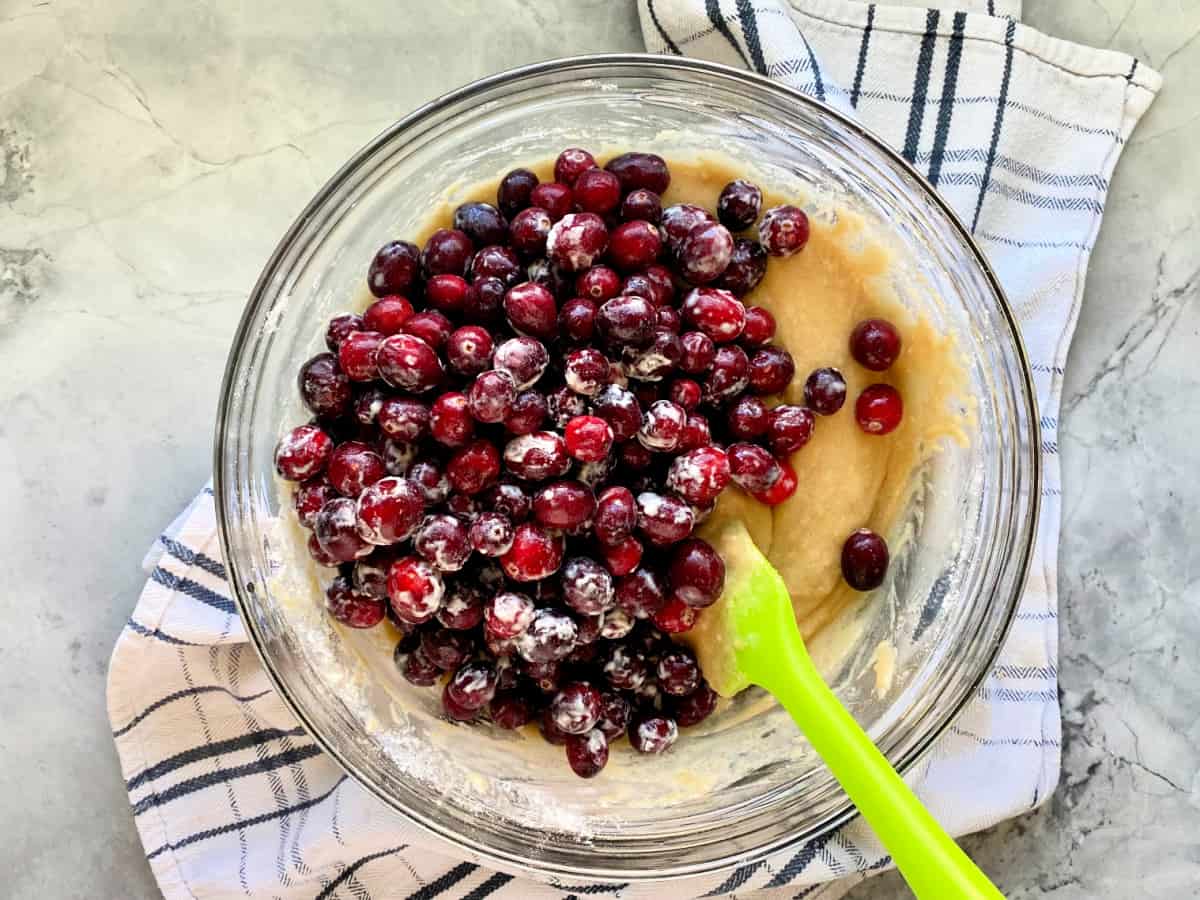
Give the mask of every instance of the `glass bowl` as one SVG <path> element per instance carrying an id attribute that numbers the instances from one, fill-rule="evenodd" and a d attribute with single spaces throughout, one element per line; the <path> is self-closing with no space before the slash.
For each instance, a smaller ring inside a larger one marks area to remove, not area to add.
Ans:
<path id="1" fill-rule="evenodd" d="M 361 301 L 366 264 L 384 241 L 413 232 L 448 185 L 496 177 L 517 164 L 553 157 L 563 146 L 636 149 L 685 154 L 719 148 L 778 191 L 801 185 L 885 227 L 897 261 L 897 292 L 959 341 L 969 384 L 969 445 L 949 445 L 925 467 L 902 524 L 907 533 L 884 586 L 839 622 L 839 631 L 855 635 L 848 652 L 831 653 L 819 636 L 811 645 L 827 680 L 900 771 L 909 769 L 971 699 L 994 661 L 1015 611 L 1031 551 L 1040 489 L 1035 402 L 1020 336 L 996 278 L 960 222 L 914 169 L 859 125 L 804 95 L 743 71 L 675 57 L 607 55 L 545 62 L 483 79 L 411 113 L 354 156 L 310 202 L 267 262 L 235 336 L 222 389 L 215 445 L 216 491 L 223 551 L 244 624 L 276 688 L 314 739 L 360 783 L 401 815 L 454 844 L 461 853 L 513 872 L 619 881 L 671 878 L 732 867 L 835 829 L 853 815 L 853 807 L 785 714 L 750 690 L 731 702 L 662 757 L 646 758 L 617 747 L 602 777 L 582 782 L 563 763 L 561 749 L 522 735 L 443 721 L 437 691 L 409 686 L 396 672 L 381 628 L 347 635 L 329 624 L 296 528 L 281 511 L 281 492 L 273 474 L 273 448 L 280 431 L 305 419 L 294 384 L 299 365 L 322 347 L 323 323 L 332 313 Z M 872 656 L 882 640 L 895 649 L 894 675 L 879 691 Z"/>

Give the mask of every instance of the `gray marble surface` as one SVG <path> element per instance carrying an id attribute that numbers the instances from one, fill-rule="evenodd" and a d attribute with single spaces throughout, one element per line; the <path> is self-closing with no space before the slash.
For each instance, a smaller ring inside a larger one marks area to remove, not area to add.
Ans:
<path id="1" fill-rule="evenodd" d="M 11 585 L 0 600 L 0 809 L 0 861 L 11 898 L 156 896 L 132 823 L 103 711 L 107 656 L 141 586 L 140 555 L 209 475 L 211 422 L 226 348 L 247 292 L 275 241 L 320 183 L 358 146 L 405 111 L 451 87 L 509 65 L 568 53 L 641 48 L 636 16 L 629 0 L 486 0 L 436 5 L 359 0 L 161 3 L 148 0 L 0 0 L 0 538 Z M 967 846 L 1012 898 L 1200 897 L 1200 665 L 1193 589 L 1200 582 L 1197 371 L 1200 342 L 1200 97 L 1200 5 L 1119 0 L 1026 0 L 1026 20 L 1051 34 L 1134 53 L 1164 73 L 1167 85 L 1130 144 L 1115 179 L 1070 362 L 1061 432 L 1065 505 L 1061 561 L 1064 770 L 1061 788 L 1040 811 L 967 840 Z M 888 875 L 856 890 L 858 900 L 904 895 L 899 880 Z"/>

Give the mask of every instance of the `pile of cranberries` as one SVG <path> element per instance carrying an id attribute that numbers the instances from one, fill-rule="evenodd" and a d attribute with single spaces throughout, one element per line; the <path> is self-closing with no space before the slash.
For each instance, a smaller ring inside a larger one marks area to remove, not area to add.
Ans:
<path id="1" fill-rule="evenodd" d="M 810 227 L 804 211 L 788 205 L 761 211 L 762 191 L 741 179 L 725 186 L 716 214 L 693 204 L 661 205 L 671 175 L 663 158 L 648 153 L 624 153 L 600 168 L 586 150 L 567 149 L 556 160 L 553 183 L 520 168 L 502 178 L 495 203 L 467 202 L 421 246 L 397 240 L 378 250 L 367 275 L 375 300 L 362 314 L 344 313 L 329 321 L 324 352 L 303 364 L 298 389 L 315 419 L 285 434 L 276 448 L 276 470 L 296 485 L 295 508 L 316 562 L 340 570 L 327 590 L 326 608 L 339 623 L 366 629 L 389 617 L 404 635 L 394 657 L 405 678 L 417 685 L 443 684 L 444 712 L 460 722 L 485 717 L 509 730 L 536 720 L 546 740 L 565 746 L 570 767 L 583 778 L 596 775 L 607 762 L 609 743 L 625 733 L 636 751 L 658 754 L 711 713 L 716 701 L 691 652 L 673 642 L 722 591 L 726 567 L 714 548 L 692 534 L 731 481 L 765 504 L 779 504 L 797 489 L 787 457 L 809 442 L 816 415 L 832 415 L 843 405 L 847 384 L 836 369 L 818 369 L 805 382 L 806 406 L 766 404 L 792 381 L 795 364 L 787 351 L 771 344 L 776 325 L 770 313 L 741 301 L 763 279 L 770 256 L 787 257 L 804 248 Z M 863 591 L 879 584 L 887 565 L 886 544 L 862 529 L 847 540 L 842 561 L 848 582 Z M 887 369 L 899 352 L 899 336 L 890 323 L 869 319 L 850 338 L 855 359 L 873 370 Z M 855 412 L 865 431 L 884 435 L 900 422 L 899 394 L 877 384 L 860 395 Z M 735 235 L 758 221 L 758 240 Z"/>

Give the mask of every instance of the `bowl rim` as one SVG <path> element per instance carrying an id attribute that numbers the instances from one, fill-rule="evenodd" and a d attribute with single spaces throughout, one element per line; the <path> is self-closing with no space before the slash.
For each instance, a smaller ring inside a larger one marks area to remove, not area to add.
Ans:
<path id="1" fill-rule="evenodd" d="M 352 779 L 408 822 L 479 861 L 505 871 L 611 882 L 656 883 L 729 871 L 836 830 L 860 815 L 843 791 L 844 807 L 830 816 L 822 830 L 776 839 L 717 861 L 634 871 L 572 866 L 498 850 L 402 806 L 357 769 L 314 725 L 264 652 L 264 637 L 241 589 L 241 572 L 233 547 L 224 462 L 224 446 L 238 362 L 253 333 L 253 321 L 278 264 L 307 223 L 343 181 L 362 162 L 409 127 L 451 105 L 503 85 L 544 74 L 596 67 L 648 67 L 718 76 L 752 84 L 786 102 L 804 104 L 833 119 L 874 146 L 915 183 L 946 218 L 968 249 L 987 283 L 1014 340 L 1029 435 L 1030 496 L 1026 534 L 1014 574 L 1015 590 L 986 661 L 956 707 L 895 765 L 902 777 L 919 765 L 934 745 L 959 719 L 991 671 L 1012 630 L 1032 564 L 1040 517 L 1043 468 L 1037 394 L 1023 336 L 1007 295 L 991 265 L 963 221 L 925 176 L 880 136 L 844 112 L 778 81 L 748 70 L 706 60 L 665 54 L 623 52 L 573 55 L 534 62 L 482 77 L 430 100 L 394 122 L 354 153 L 319 189 L 292 222 L 268 258 L 250 294 L 232 340 L 223 375 L 214 432 L 213 463 L 216 520 L 229 584 L 248 638 L 273 688 L 316 744 Z"/>

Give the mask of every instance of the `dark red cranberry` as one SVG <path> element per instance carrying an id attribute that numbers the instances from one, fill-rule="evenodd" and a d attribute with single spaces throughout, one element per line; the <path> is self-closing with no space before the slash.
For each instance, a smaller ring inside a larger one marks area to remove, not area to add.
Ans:
<path id="1" fill-rule="evenodd" d="M 323 476 L 298 485 L 294 497 L 294 505 L 299 522 L 304 528 L 313 528 L 317 514 L 325 503 L 339 495 Z"/>
<path id="2" fill-rule="evenodd" d="M 611 234 L 609 244 L 609 255 L 616 267 L 627 272 L 640 269 L 654 262 L 658 257 L 661 250 L 662 243 L 657 226 L 645 220 L 633 220 L 618 226 Z"/>
<path id="3" fill-rule="evenodd" d="M 527 435 L 537 431 L 541 428 L 548 416 L 548 405 L 545 397 L 539 392 L 531 390 L 520 392 L 513 402 L 512 410 L 504 422 L 506 430 L 515 435 Z"/>
<path id="4" fill-rule="evenodd" d="M 668 398 L 688 412 L 694 410 L 699 404 L 701 400 L 701 386 L 692 379 L 680 378 L 672 382 L 668 390 Z"/>
<path id="5" fill-rule="evenodd" d="M 448 585 L 443 604 L 436 617 L 439 622 L 446 627 L 457 630 L 472 630 L 483 620 L 483 593 L 476 585 L 459 582 L 452 585 Z"/>
<path id="6" fill-rule="evenodd" d="M 426 391 L 440 383 L 444 373 L 442 364 L 432 346 L 420 338 L 410 334 L 396 334 L 387 338 L 378 346 L 377 357 L 381 377 L 388 384 L 399 389 L 415 393 Z"/>
<path id="7" fill-rule="evenodd" d="M 617 176 L 624 191 L 629 192 L 640 189 L 650 190 L 660 195 L 665 192 L 670 183 L 670 172 L 664 159 L 656 154 L 637 152 L 628 152 L 611 159 L 604 168 Z"/>
<path id="8" fill-rule="evenodd" d="M 559 731 L 553 722 L 548 710 L 543 710 L 539 722 L 539 731 L 546 742 L 556 746 L 563 746 L 571 736 Z M 551 679 L 548 677 L 541 679 L 534 678 L 535 683 L 547 693 L 551 693 L 557 690 L 557 684 L 556 680 L 551 685 Z"/>
<path id="9" fill-rule="evenodd" d="M 347 377 L 354 381 L 364 382 L 373 380 L 379 377 L 379 370 L 377 362 L 377 350 L 385 336 L 377 332 L 355 331 L 348 335 L 341 343 L 338 354 L 340 367 Z"/>
<path id="10" fill-rule="evenodd" d="M 672 595 L 652 617 L 652 621 L 657 629 L 667 634 L 676 634 L 690 631 L 694 626 L 697 620 L 697 610 L 689 606 L 680 599 Z"/>
<path id="11" fill-rule="evenodd" d="M 343 341 L 353 332 L 365 330 L 372 330 L 364 326 L 363 317 L 352 313 L 344 313 L 332 317 L 328 324 L 325 337 L 326 345 L 330 351 L 337 353 Z"/>
<path id="12" fill-rule="evenodd" d="M 870 591 L 880 586 L 883 582 L 887 572 L 889 561 L 889 551 L 886 543 L 882 537 L 867 528 L 860 528 L 853 532 L 844 543 L 841 556 L 841 566 L 844 579 L 854 589 L 860 591 Z"/>
<path id="13" fill-rule="evenodd" d="M 585 298 L 574 298 L 566 302 L 559 311 L 558 325 L 563 335 L 569 339 L 580 343 L 590 341 L 593 337 L 595 321 L 598 307 L 593 300 Z"/>
<path id="14" fill-rule="evenodd" d="M 679 313 L 676 309 L 664 306 L 659 306 L 656 312 L 656 330 L 665 330 L 678 335 L 681 329 L 682 319 Z"/>
<path id="15" fill-rule="evenodd" d="M 500 559 L 502 567 L 509 578 L 521 582 L 537 581 L 556 572 L 561 565 L 564 549 L 563 538 L 555 535 L 537 524 L 526 522 L 517 528 L 511 548 Z"/>
<path id="16" fill-rule="evenodd" d="M 654 305 L 643 297 L 635 295 L 619 295 L 605 302 L 598 311 L 596 322 L 600 335 L 611 343 L 643 346 L 652 338 L 657 319 Z"/>
<path id="17" fill-rule="evenodd" d="M 614 590 L 612 576 L 601 564 L 588 557 L 573 557 L 564 563 L 561 579 L 564 603 L 583 616 L 597 616 L 612 607 L 614 602 Z"/>
<path id="18" fill-rule="evenodd" d="M 569 387 L 564 385 L 553 390 L 546 397 L 548 410 L 551 421 L 556 428 L 563 429 L 572 418 L 586 414 L 588 410 L 587 402 L 581 395 L 576 393 Z"/>
<path id="19" fill-rule="evenodd" d="M 568 454 L 581 462 L 599 462 L 606 459 L 612 447 L 614 439 L 612 429 L 604 419 L 590 415 L 580 415 L 569 420 L 564 430 L 564 437 Z"/>
<path id="20" fill-rule="evenodd" d="M 626 347 L 622 355 L 622 370 L 629 378 L 644 382 L 657 382 L 676 370 L 683 354 L 681 341 L 676 333 L 656 325 L 649 343 L 643 347 Z"/>
<path id="21" fill-rule="evenodd" d="M 745 395 L 728 408 L 727 423 L 731 437 L 741 441 L 751 441 L 765 434 L 768 430 L 769 412 L 762 400 L 757 397 Z"/>
<path id="22" fill-rule="evenodd" d="M 564 612 L 550 608 L 544 608 L 536 611 L 529 626 L 517 639 L 517 652 L 523 659 L 533 663 L 548 663 L 563 659 L 575 648 L 578 635 L 578 625 L 572 617 Z"/>
<path id="23" fill-rule="evenodd" d="M 749 361 L 744 351 L 739 346 L 723 345 L 717 349 L 707 377 L 703 384 L 704 400 L 714 404 L 720 404 L 742 393 L 749 385 Z"/>
<path id="24" fill-rule="evenodd" d="M 771 452 L 777 456 L 784 456 L 797 451 L 807 444 L 811 437 L 815 421 L 812 411 L 804 407 L 793 405 L 780 405 L 771 410 L 768 417 L 767 442 Z"/>
<path id="25" fill-rule="evenodd" d="M 745 324 L 740 339 L 744 345 L 754 347 L 762 346 L 769 343 L 776 333 L 776 322 L 774 316 L 763 307 L 753 306 L 745 309 Z"/>
<path id="26" fill-rule="evenodd" d="M 497 727 L 507 730 L 515 730 L 524 726 L 534 719 L 534 709 L 528 698 L 516 691 L 497 692 L 491 703 L 489 709 L 490 718 Z"/>
<path id="27" fill-rule="evenodd" d="M 518 390 L 524 390 L 530 387 L 541 377 L 549 362 L 549 355 L 544 345 L 535 338 L 523 336 L 510 339 L 500 344 L 496 349 L 493 356 L 493 365 L 497 370 L 505 372 L 513 378 Z"/>
<path id="28" fill-rule="evenodd" d="M 678 449 L 682 452 L 707 446 L 712 443 L 710 426 L 707 419 L 703 416 L 695 414 L 690 414 L 687 419 Z"/>
<path id="29" fill-rule="evenodd" d="M 485 246 L 474 254 L 468 266 L 468 280 L 476 280 L 487 277 L 499 278 L 507 286 L 511 286 L 523 280 L 524 268 L 514 251 L 507 246 L 497 245 Z"/>
<path id="30" fill-rule="evenodd" d="M 465 309 L 469 287 L 467 281 L 459 275 L 444 274 L 434 276 L 427 281 L 426 288 L 426 300 L 429 306 L 448 314 L 455 315 L 460 313 Z"/>
<path id="31" fill-rule="evenodd" d="M 657 674 L 660 687 L 667 694 L 679 697 L 687 696 L 698 688 L 702 679 L 700 669 L 693 654 L 682 647 L 667 652 L 660 657 L 657 667 Z"/>
<path id="32" fill-rule="evenodd" d="M 356 512 L 358 533 L 367 541 L 376 545 L 390 545 L 408 539 L 424 513 L 424 497 L 416 485 L 404 478 L 383 477 L 364 489 L 358 498 Z"/>
<path id="33" fill-rule="evenodd" d="M 489 441 L 477 440 L 456 451 L 447 463 L 446 474 L 454 490 L 467 495 L 477 494 L 495 482 L 499 474 L 501 466 L 500 455 L 495 445 Z"/>
<path id="34" fill-rule="evenodd" d="M 694 726 L 705 720 L 716 708 L 718 696 L 703 680 L 698 688 L 686 696 L 675 700 L 671 705 L 671 710 L 679 726 L 684 727 Z"/>
<path id="35" fill-rule="evenodd" d="M 473 649 L 473 644 L 469 637 L 461 632 L 442 628 L 422 632 L 420 646 L 423 653 L 428 660 L 444 671 L 454 670 L 469 658 Z"/>
<path id="36" fill-rule="evenodd" d="M 509 285 L 500 278 L 489 276 L 485 277 L 476 277 L 469 288 L 463 312 L 463 319 L 468 322 L 489 323 L 498 321 L 502 316 L 503 299 Z"/>
<path id="37" fill-rule="evenodd" d="M 384 618 L 384 604 L 382 600 L 357 592 L 348 578 L 339 575 L 331 583 L 326 591 L 325 607 L 334 619 L 352 628 L 372 628 Z"/>
<path id="38" fill-rule="evenodd" d="M 619 694 L 611 691 L 603 691 L 602 696 L 601 716 L 596 726 L 610 741 L 615 740 L 625 733 L 632 710 L 629 701 Z M 616 613 L 621 614 L 618 609 Z"/>
<path id="39" fill-rule="evenodd" d="M 446 358 L 451 368 L 460 374 L 467 375 L 474 375 L 486 370 L 490 364 L 493 348 L 493 341 L 488 331 L 477 325 L 467 325 L 457 329 L 451 333 L 446 346 Z"/>
<path id="40" fill-rule="evenodd" d="M 749 362 L 749 379 L 751 389 L 761 395 L 781 393 L 790 384 L 795 372 L 794 360 L 787 351 L 775 346 L 766 346 L 755 351 Z"/>
<path id="41" fill-rule="evenodd" d="M 534 602 L 527 594 L 511 591 L 503 591 L 494 595 L 486 601 L 484 608 L 484 616 L 487 628 L 494 635 L 504 638 L 514 638 L 525 632 L 533 620 L 536 609 Z"/>
<path id="42" fill-rule="evenodd" d="M 757 241 L 745 238 L 736 238 L 729 263 L 719 279 L 715 282 L 715 286 L 729 291 L 739 296 L 744 296 L 757 287 L 766 273 L 768 257 L 766 250 Z"/>
<path id="43" fill-rule="evenodd" d="M 707 335 L 697 331 L 690 331 L 681 335 L 682 356 L 680 362 L 680 368 L 685 372 L 695 375 L 702 374 L 710 368 L 715 358 L 716 350 L 714 343 Z"/>
<path id="44" fill-rule="evenodd" d="M 474 420 L 471 414 L 467 397 L 459 392 L 448 392 L 438 397 L 432 405 L 430 419 L 430 429 L 432 437 L 441 444 L 450 447 L 464 446 L 474 435 Z"/>
<path id="45" fill-rule="evenodd" d="M 763 197 L 761 189 L 746 180 L 738 179 L 726 185 L 719 197 L 717 207 L 718 218 L 726 227 L 733 231 L 740 231 L 750 227 L 757 219 L 761 209 Z"/>
<path id="46" fill-rule="evenodd" d="M 335 568 L 341 565 L 343 561 L 329 552 L 320 542 L 315 532 L 309 535 L 306 545 L 310 557 L 321 566 Z M 352 554 L 350 560 L 354 559 Z M 314 519 L 314 529 L 316 524 Z"/>
<path id="47" fill-rule="evenodd" d="M 426 278 L 441 274 L 463 275 L 474 248 L 470 238 L 459 229 L 438 229 L 427 240 L 421 252 L 421 265 Z"/>
<path id="48" fill-rule="evenodd" d="M 766 490 L 752 493 L 753 497 L 759 502 L 769 506 L 776 506 L 788 499 L 795 493 L 798 483 L 797 477 L 794 469 L 787 460 L 779 459 L 777 463 L 781 473 L 779 478 Z"/>
<path id="49" fill-rule="evenodd" d="M 548 211 L 540 207 L 530 207 L 517 214 L 511 223 L 509 233 L 509 242 L 516 251 L 527 259 L 538 257 L 545 253 L 547 239 L 554 221 Z"/>
<path id="50" fill-rule="evenodd" d="M 847 388 L 845 380 L 839 370 L 827 367 L 814 370 L 807 378 L 804 389 L 805 402 L 812 411 L 820 415 L 832 415 L 839 411 L 845 402 Z"/>
<path id="51" fill-rule="evenodd" d="M 538 183 L 538 177 L 528 169 L 519 168 L 511 171 L 505 175 L 498 185 L 497 194 L 497 206 L 503 214 L 510 219 L 530 204 L 530 194 Z"/>
<path id="52" fill-rule="evenodd" d="M 316 425 L 302 425 L 293 429 L 281 437 L 275 449 L 275 467 L 280 476 L 290 481 L 305 481 L 321 473 L 327 465 L 334 450 L 334 443 L 327 433 Z"/>
<path id="53" fill-rule="evenodd" d="M 734 240 L 728 229 L 723 224 L 703 223 L 692 229 L 680 243 L 675 253 L 679 274 L 692 284 L 707 284 L 716 280 L 731 262 Z"/>
<path id="54" fill-rule="evenodd" d="M 492 424 L 505 421 L 512 412 L 517 395 L 516 386 L 511 376 L 506 372 L 493 370 L 479 375 L 472 384 L 468 393 L 468 407 L 471 415 L 480 422 Z"/>
<path id="55" fill-rule="evenodd" d="M 807 215 L 797 207 L 789 205 L 783 205 L 770 208 L 764 212 L 758 227 L 760 241 L 770 255 L 778 257 L 789 257 L 803 249 L 809 239 L 810 225 Z"/>
<path id="56" fill-rule="evenodd" d="M 301 367 L 298 378 L 299 389 L 305 405 L 316 415 L 331 418 L 338 417 L 347 411 L 352 401 L 352 393 L 349 379 L 341 370 L 335 356 L 331 353 L 321 353 L 311 358 Z"/>
<path id="57" fill-rule="evenodd" d="M 649 666 L 643 652 L 630 644 L 616 644 L 609 649 L 603 664 L 603 672 L 610 685 L 618 690 L 634 691 L 643 686 L 649 674 Z"/>
<path id="58" fill-rule="evenodd" d="M 631 440 L 620 446 L 617 454 L 621 465 L 631 472 L 640 472 L 649 468 L 655 459 L 652 452 L 637 441 Z"/>
<path id="59" fill-rule="evenodd" d="M 495 512 L 484 512 L 479 515 L 471 525 L 469 535 L 472 547 L 483 555 L 491 557 L 498 557 L 510 550 L 515 534 L 515 529 L 511 520 L 501 513 Z"/>
<path id="60" fill-rule="evenodd" d="M 560 153 L 554 164 L 554 181 L 567 185 L 573 185 L 576 179 L 584 172 L 597 167 L 596 161 L 592 154 L 586 150 L 579 148 L 567 148 Z"/>
<path id="61" fill-rule="evenodd" d="M 899 356 L 902 345 L 900 334 L 893 324 L 884 319 L 874 318 L 860 321 L 851 333 L 849 344 L 851 354 L 859 364 L 872 371 L 883 371 L 889 368 Z"/>
<path id="62" fill-rule="evenodd" d="M 531 500 L 525 492 L 519 485 L 508 482 L 503 482 L 492 487 L 484 496 L 484 505 L 495 512 L 503 515 L 515 523 L 520 523 L 527 519 L 531 511 Z"/>
<path id="63" fill-rule="evenodd" d="M 453 217 L 453 227 L 466 235 L 475 246 L 482 247 L 503 243 L 507 239 L 508 222 L 498 208 L 485 202 L 472 201 L 463 204 L 455 209 Z"/>
<path id="64" fill-rule="evenodd" d="M 634 436 L 642 424 L 642 413 L 640 405 L 634 394 L 628 390 L 615 384 L 608 384 L 593 401 L 593 413 L 607 422 L 612 430 L 615 442 L 625 441 Z"/>
<path id="65" fill-rule="evenodd" d="M 365 425 L 372 425 L 377 423 L 378 414 L 388 396 L 381 387 L 373 385 L 368 385 L 355 392 L 353 403 L 353 413 L 356 420 Z"/>
<path id="66" fill-rule="evenodd" d="M 423 459 L 413 463 L 407 474 L 408 480 L 416 486 L 421 493 L 427 506 L 433 506 L 444 502 L 450 493 L 450 483 L 443 470 L 437 462 L 431 459 Z"/>
<path id="67" fill-rule="evenodd" d="M 702 446 L 682 454 L 674 460 L 668 473 L 666 485 L 690 504 L 703 506 L 713 502 L 728 485 L 731 478 L 729 460 L 724 450 L 710 446 Z"/>
<path id="68" fill-rule="evenodd" d="M 404 323 L 412 316 L 414 311 L 411 303 L 404 296 L 393 295 L 383 297 L 373 303 L 367 308 L 362 317 L 362 326 L 364 330 L 371 330 L 389 336 L 400 332 Z"/>
<path id="69" fill-rule="evenodd" d="M 458 518 L 468 525 L 474 520 L 480 510 L 475 497 L 461 493 L 451 493 L 445 504 L 446 511 Z"/>
<path id="70" fill-rule="evenodd" d="M 394 548 L 381 548 L 375 550 L 368 556 L 358 560 L 353 564 L 352 579 L 355 588 L 358 592 L 380 599 L 386 598 L 386 578 L 391 565 L 398 557 Z"/>
<path id="71" fill-rule="evenodd" d="M 691 538 L 680 543 L 674 550 L 669 569 L 669 577 L 673 595 L 689 606 L 699 609 L 709 606 L 717 600 L 723 590 L 725 574 L 725 563 L 709 543 L 697 538 Z"/>
<path id="72" fill-rule="evenodd" d="M 578 276 L 575 283 L 576 292 L 582 297 L 598 303 L 616 296 L 621 288 L 621 278 L 614 270 L 606 266 L 600 265 L 590 268 Z"/>
<path id="73" fill-rule="evenodd" d="M 568 272 L 580 272 L 592 266 L 594 261 L 602 255 L 608 247 L 609 235 L 603 219 L 594 213 L 583 212 L 566 215 L 556 222 L 547 237 L 546 252 L 550 262 Z"/>
<path id="74" fill-rule="evenodd" d="M 875 435 L 885 435 L 893 431 L 900 425 L 903 415 L 903 405 L 900 393 L 891 385 L 879 383 L 871 385 L 864 389 L 857 399 L 855 406 L 856 421 L 864 432 Z"/>
<path id="75" fill-rule="evenodd" d="M 666 546 L 682 540 L 690 535 L 694 526 L 694 513 L 686 503 L 672 496 L 646 491 L 637 496 L 638 510 L 638 530 L 655 546 Z"/>
<path id="76" fill-rule="evenodd" d="M 603 491 L 598 498 L 594 519 L 594 530 L 597 538 L 601 543 L 611 546 L 618 544 L 630 536 L 636 526 L 637 518 L 637 508 L 634 496 L 628 488 L 621 486 L 611 486 Z"/>
<path id="77" fill-rule="evenodd" d="M 400 620 L 412 625 L 420 624 L 432 618 L 440 607 L 445 594 L 445 584 L 439 572 L 428 562 L 415 556 L 408 556 L 396 561 L 390 568 L 387 581 L 387 591 L 393 611 Z"/>
<path id="78" fill-rule="evenodd" d="M 382 457 L 367 444 L 356 441 L 346 441 L 332 451 L 327 464 L 327 476 L 331 485 L 340 493 L 346 496 L 355 497 L 366 487 L 385 476 L 386 470 Z"/>
<path id="79" fill-rule="evenodd" d="M 638 752 L 646 754 L 662 754 L 674 744 L 678 736 L 678 729 L 676 721 L 664 715 L 656 714 L 640 718 L 632 724 L 629 730 L 630 745 Z"/>
<path id="80" fill-rule="evenodd" d="M 458 572 L 464 566 L 472 551 L 468 534 L 468 527 L 456 516 L 442 513 L 426 516 L 417 528 L 412 541 L 413 549 L 440 572 Z"/>
<path id="81" fill-rule="evenodd" d="M 576 481 L 558 481 L 544 487 L 535 496 L 533 502 L 533 515 L 537 522 L 548 527 L 562 529 L 571 529 L 584 523 L 591 517 L 595 509 L 595 499 L 590 489 Z"/>
<path id="82" fill-rule="evenodd" d="M 613 575 L 618 577 L 628 575 L 635 571 L 641 560 L 643 553 L 642 543 L 632 536 L 602 548 L 606 566 Z"/>
<path id="83" fill-rule="evenodd" d="M 640 444 L 650 450 L 657 452 L 672 452 L 677 449 L 682 436 L 682 431 L 686 421 L 686 412 L 682 407 L 668 400 L 659 400 L 652 404 L 643 417 L 643 422 L 637 434 L 637 438 Z"/>
<path id="84" fill-rule="evenodd" d="M 693 229 L 705 224 L 716 224 L 717 220 L 707 209 L 693 204 L 678 204 L 663 208 L 661 225 L 665 233 L 668 246 L 672 253 L 677 253 L 683 242 Z"/>
<path id="85" fill-rule="evenodd" d="M 407 397 L 390 397 L 383 402 L 377 415 L 377 421 L 384 434 L 396 440 L 413 443 L 421 440 L 429 434 L 430 409 L 427 405 L 416 399 Z"/>
<path id="86" fill-rule="evenodd" d="M 381 448 L 381 453 L 388 474 L 394 476 L 405 476 L 418 455 L 419 449 L 417 444 L 385 438 Z"/>
<path id="87" fill-rule="evenodd" d="M 643 221 L 658 224 L 662 217 L 662 205 L 660 196 L 655 192 L 643 189 L 637 189 L 629 193 L 622 202 L 619 215 L 623 221 Z"/>
<path id="88" fill-rule="evenodd" d="M 492 700 L 495 694 L 498 675 L 495 668 L 492 664 L 480 661 L 466 662 L 457 669 L 448 681 L 445 688 L 444 697 L 460 708 L 471 711 L 480 710 Z"/>
<path id="89" fill-rule="evenodd" d="M 401 664 L 401 671 L 406 680 L 415 685 L 427 687 L 436 684 L 442 673 L 440 669 L 423 654 L 419 647 L 415 650 L 406 654 L 397 654 L 397 662 Z"/>
<path id="90" fill-rule="evenodd" d="M 686 296 L 682 305 L 682 313 L 686 322 L 706 335 L 715 343 L 723 343 L 735 340 L 742 333 L 745 323 L 745 306 L 730 292 L 715 288 L 696 288 Z"/>
<path id="91" fill-rule="evenodd" d="M 548 708 L 552 719 L 559 731 L 573 735 L 583 734 L 592 730 L 600 718 L 602 711 L 602 698 L 600 692 L 594 687 L 584 682 L 569 682 L 562 686 L 556 695 L 552 698 Z"/>
<path id="92" fill-rule="evenodd" d="M 569 352 L 563 362 L 564 378 L 568 387 L 577 394 L 593 398 L 609 382 L 610 366 L 608 358 L 598 350 L 591 348 L 586 348 Z"/>
<path id="93" fill-rule="evenodd" d="M 454 327 L 446 315 L 436 310 L 427 310 L 413 314 L 402 326 L 402 333 L 420 338 L 436 351 L 440 351 L 445 346 Z"/>
<path id="94" fill-rule="evenodd" d="M 378 251 L 370 266 L 368 274 L 368 287 L 375 296 L 380 297 L 391 294 L 405 294 L 417 279 L 420 265 L 420 250 L 413 244 L 403 241 L 395 241 L 387 243 Z"/>
<path id="95" fill-rule="evenodd" d="M 745 443 L 734 443 L 727 450 L 731 477 L 740 487 L 751 493 L 766 491 L 778 481 L 782 474 L 779 462 L 765 449 L 756 445 Z"/>
<path id="96" fill-rule="evenodd" d="M 582 211 L 594 213 L 602 216 L 615 211 L 621 202 L 621 185 L 613 174 L 597 168 L 593 168 L 579 174 L 571 184 L 575 208 Z"/>
<path id="97" fill-rule="evenodd" d="M 565 741 L 568 764 L 574 773 L 582 778 L 591 778 L 599 774 L 607 763 L 609 754 L 608 739 L 600 729 L 594 729 L 582 734 L 571 734 Z"/>
<path id="98" fill-rule="evenodd" d="M 553 221 L 556 222 L 571 212 L 574 202 L 573 194 L 570 187 L 562 183 L 556 182 L 538 184 L 530 194 L 530 200 L 531 206 L 545 209 Z"/>
<path id="99" fill-rule="evenodd" d="M 541 285 L 531 282 L 526 282 L 509 289 L 504 298 L 504 311 L 510 325 L 519 332 L 539 338 L 547 339 L 555 336 L 557 332 L 557 318 L 558 312 L 554 297 L 549 290 Z"/>
<path id="100" fill-rule="evenodd" d="M 338 562 L 348 562 L 367 556 L 373 549 L 373 545 L 364 540 L 358 531 L 355 501 L 345 497 L 338 497 L 328 501 L 316 515 L 314 523 L 314 536 L 320 548 L 327 555 Z"/>

